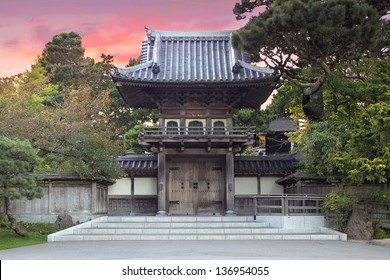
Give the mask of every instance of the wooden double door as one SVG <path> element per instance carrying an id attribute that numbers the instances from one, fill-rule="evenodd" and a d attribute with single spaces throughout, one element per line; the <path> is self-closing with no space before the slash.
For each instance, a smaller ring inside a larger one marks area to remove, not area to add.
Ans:
<path id="1" fill-rule="evenodd" d="M 184 158 L 175 158 L 167 159 L 167 178 L 169 214 L 174 215 L 216 215 L 223 214 L 224 207 L 225 163 L 224 158 L 212 157 L 188 157 Z"/>

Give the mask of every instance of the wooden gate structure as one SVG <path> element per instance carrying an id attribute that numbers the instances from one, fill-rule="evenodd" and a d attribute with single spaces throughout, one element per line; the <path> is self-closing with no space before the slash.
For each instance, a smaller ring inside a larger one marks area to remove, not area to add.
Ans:
<path id="1" fill-rule="evenodd" d="M 216 158 L 192 158 L 188 159 L 173 158 L 167 161 L 168 169 L 167 183 L 168 189 L 169 213 L 183 215 L 196 215 L 208 213 L 217 214 L 223 214 L 224 192 L 224 176 L 223 163 L 222 159 Z"/>
<path id="2" fill-rule="evenodd" d="M 158 161 L 157 182 L 158 215 L 177 214 L 185 215 L 220 214 L 228 215 L 235 214 L 234 197 L 234 155 L 253 143 L 254 137 L 247 127 L 233 128 L 233 112 L 241 108 L 257 108 L 266 101 L 273 91 L 280 76 L 272 70 L 252 65 L 248 53 L 232 48 L 231 39 L 232 31 L 200 32 L 159 31 L 146 28 L 147 39 L 142 43 L 141 64 L 124 68 L 115 68 L 112 74 L 113 80 L 121 96 L 131 108 L 144 108 L 155 109 L 159 118 L 159 127 L 145 129 L 139 136 L 139 142 L 146 151 L 155 155 Z"/>

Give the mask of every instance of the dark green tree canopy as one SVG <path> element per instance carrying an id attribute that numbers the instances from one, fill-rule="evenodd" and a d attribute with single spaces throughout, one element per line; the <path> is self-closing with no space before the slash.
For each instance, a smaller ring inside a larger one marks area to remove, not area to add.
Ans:
<path id="1" fill-rule="evenodd" d="M 343 62 L 359 59 L 364 55 L 377 53 L 381 35 L 381 23 L 377 10 L 367 4 L 354 0 L 331 0 L 327 1 L 309 0 L 276 0 L 268 2 L 268 8 L 258 16 L 252 17 L 248 24 L 233 35 L 233 45 L 246 50 L 253 55 L 254 60 L 260 61 L 281 72 L 284 78 L 292 81 L 304 89 L 304 95 L 314 94 L 323 84 L 334 68 Z M 299 70 L 310 67 L 311 73 L 303 75 Z"/>
<path id="2" fill-rule="evenodd" d="M 59 64 L 78 64 L 83 59 L 85 50 L 82 46 L 82 39 L 80 35 L 74 32 L 68 33 L 61 33 L 53 37 L 52 41 L 46 44 L 41 57 L 40 62 L 45 68 L 49 73 L 53 66 Z"/>

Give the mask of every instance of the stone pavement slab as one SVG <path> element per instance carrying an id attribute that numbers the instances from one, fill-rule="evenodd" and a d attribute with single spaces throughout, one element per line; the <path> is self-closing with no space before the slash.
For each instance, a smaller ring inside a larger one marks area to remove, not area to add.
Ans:
<path id="1" fill-rule="evenodd" d="M 77 242 L 54 242 L 0 251 L 0 260 L 242 260 L 249 259 L 278 260 L 390 260 L 390 248 L 372 245 L 364 242 L 340 241 L 295 241 L 267 240 L 213 241 L 201 241 L 99 241 Z"/>

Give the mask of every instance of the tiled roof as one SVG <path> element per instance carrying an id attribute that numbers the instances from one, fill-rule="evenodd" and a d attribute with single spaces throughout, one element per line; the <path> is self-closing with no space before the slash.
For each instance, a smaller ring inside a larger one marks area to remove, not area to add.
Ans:
<path id="1" fill-rule="evenodd" d="M 297 161 L 293 155 L 284 155 L 282 156 L 263 156 L 241 157 L 235 157 L 234 162 L 234 166 L 235 174 L 289 174 L 295 171 Z M 157 158 L 153 156 L 128 156 L 119 158 L 120 166 L 126 172 L 137 174 L 155 174 L 157 177 Z"/>
<path id="2" fill-rule="evenodd" d="M 124 157 L 119 157 L 119 164 L 120 168 L 126 172 L 131 172 L 140 174 L 147 173 L 157 174 L 157 158 L 153 156 L 122 156 Z"/>
<path id="3" fill-rule="evenodd" d="M 298 126 L 297 122 L 290 118 L 278 118 L 270 122 L 269 126 L 269 130 L 276 132 L 291 132 L 296 131 Z"/>
<path id="4" fill-rule="evenodd" d="M 116 68 L 113 73 L 114 81 L 144 82 L 151 83 L 216 83 L 231 82 L 235 83 L 248 82 L 263 82 L 266 84 L 272 84 L 276 82 L 279 76 L 270 69 L 255 66 L 250 64 L 250 56 L 246 53 L 232 48 L 231 41 L 231 37 L 232 31 L 202 32 L 190 32 L 158 31 L 147 28 L 147 34 L 148 40 L 142 43 L 141 58 L 141 64 L 136 66 L 125 68 Z"/>
<path id="5" fill-rule="evenodd" d="M 298 162 L 293 154 L 288 155 L 272 156 L 263 156 L 241 157 L 236 157 L 234 161 L 235 170 L 235 174 L 289 174 L 295 171 L 297 166 Z"/>

